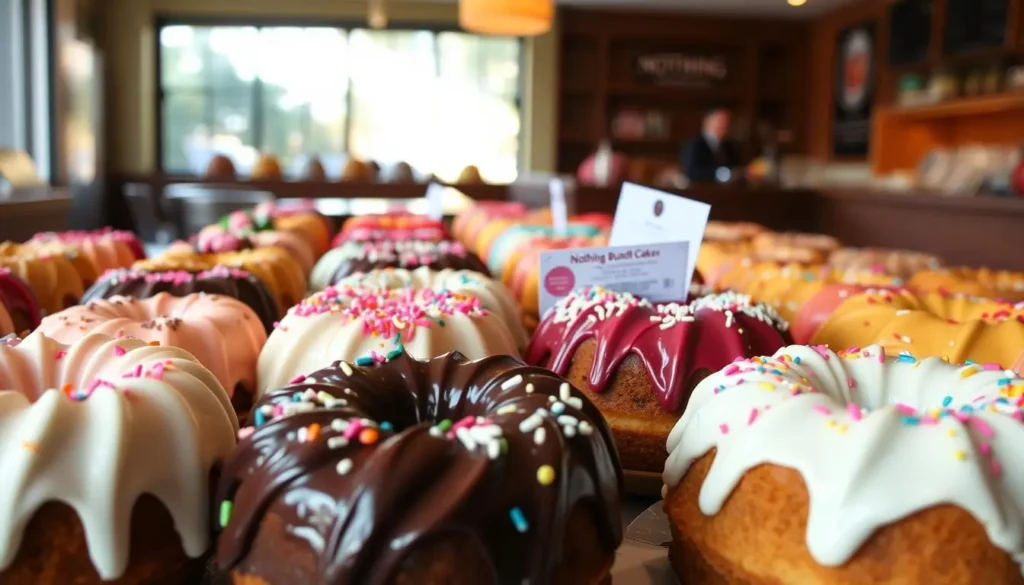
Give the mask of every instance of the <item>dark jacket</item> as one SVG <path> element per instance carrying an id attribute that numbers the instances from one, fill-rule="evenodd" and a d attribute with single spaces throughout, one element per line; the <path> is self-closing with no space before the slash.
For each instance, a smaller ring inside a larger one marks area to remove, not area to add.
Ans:
<path id="1" fill-rule="evenodd" d="M 735 144 L 727 139 L 721 142 L 717 151 L 713 151 L 704 136 L 698 136 L 684 146 L 680 158 L 680 166 L 683 173 L 691 182 L 712 182 L 716 180 L 716 170 L 721 167 L 732 168 L 740 166 L 740 157 Z"/>

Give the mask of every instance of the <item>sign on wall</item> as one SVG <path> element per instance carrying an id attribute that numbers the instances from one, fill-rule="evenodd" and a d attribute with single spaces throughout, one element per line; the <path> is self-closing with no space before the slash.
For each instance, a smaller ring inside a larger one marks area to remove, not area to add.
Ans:
<path id="1" fill-rule="evenodd" d="M 837 40 L 835 71 L 833 141 L 833 154 L 837 156 L 866 156 L 869 152 L 871 119 L 877 71 L 875 29 L 875 22 L 849 27 L 841 32 Z"/>
<path id="2" fill-rule="evenodd" d="M 722 55 L 678 52 L 638 53 L 635 62 L 635 75 L 638 82 L 652 85 L 699 86 L 717 84 L 725 81 L 729 75 L 728 60 Z"/>

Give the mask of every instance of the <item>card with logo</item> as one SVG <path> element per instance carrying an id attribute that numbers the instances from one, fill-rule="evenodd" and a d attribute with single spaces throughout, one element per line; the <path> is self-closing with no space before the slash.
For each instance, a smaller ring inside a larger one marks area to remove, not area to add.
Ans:
<path id="1" fill-rule="evenodd" d="M 556 250 L 542 253 L 540 258 L 539 301 L 540 311 L 542 315 L 560 299 L 568 295 L 574 290 L 589 286 L 600 286 L 619 292 L 627 292 L 656 302 L 677 301 L 685 300 L 688 290 L 688 242 L 671 242 L 659 244 Z"/>
<path id="2" fill-rule="evenodd" d="M 620 193 L 609 242 L 613 246 L 649 244 L 678 241 L 689 242 L 688 274 L 686 281 L 687 288 L 697 261 L 697 257 L 710 212 L 710 205 L 654 189 L 630 183 L 624 183 Z"/>

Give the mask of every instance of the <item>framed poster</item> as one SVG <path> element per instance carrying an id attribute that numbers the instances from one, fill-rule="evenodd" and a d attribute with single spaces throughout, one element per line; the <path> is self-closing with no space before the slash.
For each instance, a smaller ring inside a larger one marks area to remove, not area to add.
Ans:
<path id="1" fill-rule="evenodd" d="M 877 68 L 876 53 L 875 23 L 871 22 L 850 27 L 842 31 L 837 40 L 835 71 L 833 137 L 833 156 L 867 156 L 869 149 L 871 120 Z"/>

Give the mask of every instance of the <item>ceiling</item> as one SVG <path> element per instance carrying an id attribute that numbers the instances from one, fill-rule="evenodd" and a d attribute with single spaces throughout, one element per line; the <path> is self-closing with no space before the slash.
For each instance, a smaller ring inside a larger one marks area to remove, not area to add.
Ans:
<path id="1" fill-rule="evenodd" d="M 797 7 L 790 6 L 786 0 L 559 0 L 559 4 L 569 6 L 582 6 L 600 8 L 665 10 L 735 16 L 798 18 L 806 18 L 820 15 L 857 0 L 807 0 L 803 6 Z"/>

